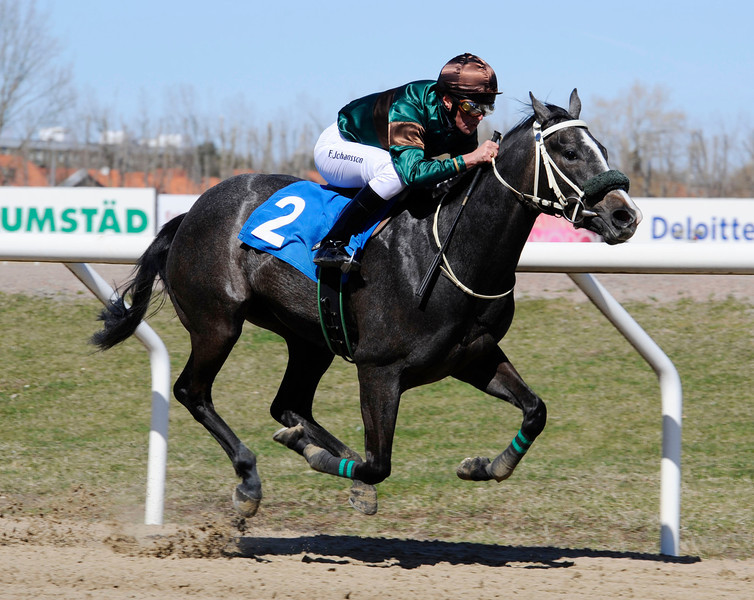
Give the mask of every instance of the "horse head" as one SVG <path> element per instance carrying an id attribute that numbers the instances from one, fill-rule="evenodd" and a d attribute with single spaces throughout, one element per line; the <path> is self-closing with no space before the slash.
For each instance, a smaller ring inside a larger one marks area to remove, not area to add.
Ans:
<path id="1" fill-rule="evenodd" d="M 641 212 L 628 194 L 629 180 L 622 172 L 610 169 L 606 149 L 589 131 L 585 122 L 580 120 L 581 104 L 576 88 L 571 94 L 568 110 L 540 102 L 530 93 L 534 114 L 531 121 L 535 140 L 534 185 L 532 195 L 519 194 L 544 212 L 565 217 L 576 227 L 582 227 L 597 233 L 609 244 L 622 243 L 632 237 L 642 217 Z"/>

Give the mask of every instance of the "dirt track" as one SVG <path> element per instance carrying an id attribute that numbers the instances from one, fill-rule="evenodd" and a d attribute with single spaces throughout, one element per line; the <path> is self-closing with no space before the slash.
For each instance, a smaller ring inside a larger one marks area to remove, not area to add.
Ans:
<path id="1" fill-rule="evenodd" d="M 750 599 L 754 583 L 754 561 L 702 560 L 695 558 L 665 559 L 659 556 L 554 548 L 526 548 L 395 539 L 298 534 L 291 532 L 251 530 L 241 533 L 210 523 L 194 528 L 149 528 L 55 520 L 6 517 L 0 520 L 0 599 L 19 599 L 152 598 L 224 598 L 328 600 L 337 599 L 365 600 L 478 599 L 525 597 L 543 600 L 554 598 L 622 598 L 694 600 L 711 598 Z"/>
<path id="2" fill-rule="evenodd" d="M 371 539 L 255 529 L 250 521 L 248 530 L 240 533 L 228 524 L 209 521 L 193 527 L 148 528 L 122 524 L 88 523 L 74 505 L 66 517 L 21 518 L 8 511 L 0 515 L 0 600 L 63 598 L 67 599 L 174 598 L 324 599 L 381 600 L 532 598 L 543 600 L 554 598 L 622 598 L 694 600 L 712 598 L 750 600 L 754 595 L 754 559 L 743 561 L 728 560 L 668 559 L 657 556 L 573 549 L 513 547 L 414 540 Z M 751 301 L 754 277 L 705 276 L 600 276 L 606 287 L 620 300 L 668 301 L 682 298 L 719 299 L 731 296 Z M 61 265 L 0 263 L 0 291 L 47 295 L 87 293 L 75 278 Z M 585 299 L 565 275 L 523 275 L 519 278 L 518 297 L 567 297 L 579 302 Z M 123 266 L 104 266 L 100 271 L 108 281 L 122 281 L 130 270 Z"/>

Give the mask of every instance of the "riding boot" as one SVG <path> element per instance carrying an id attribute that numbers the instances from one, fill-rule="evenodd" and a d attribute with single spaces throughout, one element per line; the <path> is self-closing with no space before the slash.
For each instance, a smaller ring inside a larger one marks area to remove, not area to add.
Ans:
<path id="1" fill-rule="evenodd" d="M 349 204 L 341 212 L 332 228 L 318 246 L 313 261 L 318 266 L 328 268 L 332 267 L 339 268 L 344 272 L 359 271 L 360 264 L 347 252 L 345 246 L 349 243 L 351 236 L 361 232 L 371 217 L 379 210 L 385 206 L 386 201 L 380 196 L 367 184 L 360 190 Z"/>

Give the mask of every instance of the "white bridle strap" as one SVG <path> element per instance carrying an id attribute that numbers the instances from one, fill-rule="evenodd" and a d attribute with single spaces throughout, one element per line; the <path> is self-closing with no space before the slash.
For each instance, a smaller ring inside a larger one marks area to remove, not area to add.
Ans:
<path id="1" fill-rule="evenodd" d="M 441 272 L 455 285 L 465 293 L 476 298 L 487 300 L 493 300 L 502 298 L 512 293 L 514 288 L 512 288 L 505 292 L 497 295 L 483 295 L 475 292 L 460 281 L 453 271 L 444 253 L 442 257 L 443 263 L 440 267 Z M 438 248 L 443 247 L 440 241 L 439 228 L 439 215 L 442 202 L 439 202 L 435 214 L 433 225 L 433 235 Z"/>
<path id="2" fill-rule="evenodd" d="M 587 128 L 586 122 L 582 120 L 569 120 L 554 125 L 548 128 L 541 133 L 543 139 L 556 132 L 565 128 L 576 127 L 580 127 Z"/>

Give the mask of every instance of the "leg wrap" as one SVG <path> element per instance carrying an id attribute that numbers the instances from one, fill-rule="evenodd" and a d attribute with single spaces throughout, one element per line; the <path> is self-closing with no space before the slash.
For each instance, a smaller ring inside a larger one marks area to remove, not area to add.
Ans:
<path id="1" fill-rule="evenodd" d="M 499 482 L 508 478 L 512 474 L 516 467 L 533 443 L 533 440 L 529 440 L 520 430 L 503 453 L 502 453 L 488 466 L 487 471 L 492 478 Z"/>
<path id="2" fill-rule="evenodd" d="M 518 432 L 511 442 L 511 445 L 517 453 L 518 453 L 522 456 L 526 453 L 531 446 L 533 441 L 528 440 L 520 430 Z"/>
<path id="3" fill-rule="evenodd" d="M 351 479 L 355 479 L 355 467 L 361 463 L 347 458 L 335 457 L 325 449 L 309 444 L 304 451 L 304 455 L 310 465 L 314 470 L 328 474 Z"/>
<path id="4" fill-rule="evenodd" d="M 510 446 L 493 460 L 487 467 L 487 472 L 491 478 L 499 482 L 508 478 L 513 472 L 523 456 L 514 450 L 512 446 Z"/>

